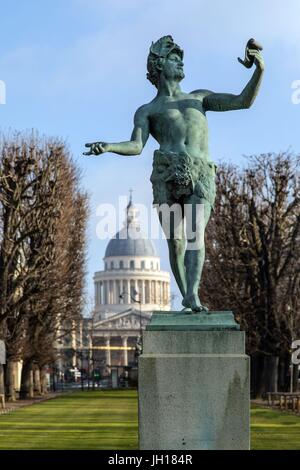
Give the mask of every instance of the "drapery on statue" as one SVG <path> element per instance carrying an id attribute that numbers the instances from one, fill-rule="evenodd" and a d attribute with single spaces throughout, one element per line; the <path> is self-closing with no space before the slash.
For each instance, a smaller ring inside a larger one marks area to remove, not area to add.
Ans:
<path id="1" fill-rule="evenodd" d="M 129 156 L 141 154 L 150 133 L 161 147 L 154 154 L 152 179 L 154 203 L 157 207 L 163 204 L 170 206 L 174 204 L 180 205 L 184 218 L 187 205 L 192 209 L 192 214 L 196 214 L 198 205 L 202 205 L 204 217 L 199 221 L 195 221 L 195 230 L 202 233 L 202 238 L 214 204 L 215 194 L 215 176 L 216 166 L 210 158 L 208 148 L 208 129 L 206 115 L 206 111 L 229 111 L 250 108 L 258 92 L 264 69 L 264 62 L 260 52 L 263 48 L 252 38 L 247 43 L 244 60 L 238 59 L 245 67 L 250 68 L 254 62 L 256 69 L 252 77 L 240 95 L 217 93 L 200 88 L 187 94 L 180 89 L 180 82 L 184 78 L 183 63 L 183 51 L 173 40 L 171 36 L 164 36 L 151 45 L 147 65 L 148 72 L 147 77 L 157 89 L 157 94 L 151 102 L 140 107 L 135 113 L 133 133 L 129 141 L 117 143 L 96 142 L 85 144 L 90 150 L 83 155 L 98 155 L 108 152 Z M 173 218 L 167 238 L 171 268 L 183 298 L 182 304 L 187 313 L 205 311 L 209 310 L 201 304 L 198 293 L 205 255 L 204 242 L 199 249 L 187 249 L 188 238 L 184 232 L 183 218 Z M 182 237 L 178 239 L 178 233 L 183 233 Z M 159 211 L 160 221 L 165 228 Z"/>

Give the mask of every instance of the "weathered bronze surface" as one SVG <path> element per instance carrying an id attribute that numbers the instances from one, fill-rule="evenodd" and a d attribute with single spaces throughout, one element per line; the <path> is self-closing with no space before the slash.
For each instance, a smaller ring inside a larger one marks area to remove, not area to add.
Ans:
<path id="1" fill-rule="evenodd" d="M 262 48 L 254 39 L 249 40 L 246 47 L 245 60 L 238 59 L 248 69 L 255 63 L 255 70 L 249 82 L 240 94 L 215 93 L 209 90 L 199 89 L 186 93 L 181 90 L 180 83 L 184 77 L 183 64 L 183 51 L 173 40 L 172 36 L 164 36 L 151 45 L 147 65 L 148 72 L 147 77 L 157 89 L 157 93 L 152 101 L 140 107 L 135 113 L 133 133 L 130 140 L 118 143 L 109 143 L 101 141 L 85 144 L 90 149 L 84 155 L 98 155 L 108 152 L 129 156 L 141 154 L 150 133 L 160 145 L 159 150 L 155 151 L 151 179 L 153 187 L 154 202 L 158 207 L 159 214 L 163 229 L 165 230 L 159 206 L 166 204 L 168 207 L 178 204 L 183 215 L 179 222 L 175 217 L 169 226 L 167 238 L 171 268 L 183 298 L 182 303 L 187 313 L 206 311 L 206 307 L 201 304 L 198 293 L 205 255 L 204 242 L 196 249 L 189 249 L 190 238 L 184 228 L 184 219 L 187 207 L 191 207 L 193 231 L 199 234 L 199 238 L 204 240 L 204 232 L 214 204 L 215 194 L 215 176 L 216 166 L 209 156 L 208 143 L 208 129 L 206 111 L 225 111 L 245 109 L 251 106 L 259 90 L 264 69 L 264 63 L 260 52 Z M 196 216 L 199 205 L 203 208 L 203 217 L 198 220 Z M 178 238 L 178 232 L 183 235 Z"/>

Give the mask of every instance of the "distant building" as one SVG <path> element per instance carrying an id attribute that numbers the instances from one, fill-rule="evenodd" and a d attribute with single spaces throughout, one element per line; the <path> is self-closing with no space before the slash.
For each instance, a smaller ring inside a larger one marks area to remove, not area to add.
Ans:
<path id="1" fill-rule="evenodd" d="M 66 349 L 69 349 L 68 365 L 97 370 L 101 377 L 110 375 L 113 369 L 119 369 L 120 373 L 136 363 L 136 347 L 142 331 L 149 322 L 153 311 L 170 311 L 170 273 L 160 270 L 160 260 L 153 243 L 143 235 L 138 218 L 138 212 L 130 197 L 123 228 L 108 243 L 104 258 L 104 270 L 94 273 L 95 305 L 93 319 L 85 319 L 63 340 L 65 353 L 61 356 L 60 367 L 65 368 Z"/>
<path id="2" fill-rule="evenodd" d="M 113 366 L 127 366 L 133 364 L 135 360 L 134 356 L 137 340 L 141 335 L 141 331 L 149 322 L 153 311 L 157 310 L 170 311 L 170 274 L 160 270 L 160 260 L 153 243 L 143 235 L 138 218 L 138 212 L 133 203 L 131 198 L 127 208 L 123 228 L 110 240 L 106 249 L 104 260 L 104 270 L 94 273 L 95 299 L 95 308 L 93 330 L 93 347 L 99 362 L 103 364 Z"/>

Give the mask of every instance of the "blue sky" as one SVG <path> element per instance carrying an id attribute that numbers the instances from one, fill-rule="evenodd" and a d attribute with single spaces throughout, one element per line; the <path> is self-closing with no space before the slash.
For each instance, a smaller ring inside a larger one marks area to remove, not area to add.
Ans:
<path id="1" fill-rule="evenodd" d="M 102 203 L 117 204 L 118 195 L 127 195 L 129 187 L 134 189 L 134 200 L 151 208 L 152 195 L 150 178 L 153 150 L 158 146 L 151 138 L 141 156 L 128 158 L 109 154 L 96 158 L 81 158 L 84 143 L 97 140 L 112 141 L 126 140 L 131 135 L 133 114 L 137 107 L 153 98 L 155 90 L 146 79 L 146 59 L 151 41 L 170 33 L 185 52 L 184 60 L 186 77 L 182 84 L 184 91 L 205 88 L 220 92 L 239 93 L 253 74 L 237 62 L 237 56 L 243 56 L 245 44 L 251 36 L 263 43 L 266 66 L 265 78 L 259 95 L 252 109 L 237 112 L 208 114 L 211 156 L 215 161 L 224 160 L 243 165 L 243 155 L 290 149 L 300 152 L 299 136 L 300 106 L 292 103 L 292 82 L 300 79 L 300 0 L 255 0 L 251 2 L 231 0 L 184 0 L 37 0 L 0 0 L 1 23 L 0 36 L 0 79 L 6 82 L 7 98 L 6 105 L 0 105 L 0 124 L 2 131 L 10 128 L 21 130 L 35 128 L 42 134 L 62 137 L 67 141 L 78 164 L 83 170 L 83 186 L 89 191 L 91 198 L 91 214 L 88 233 L 89 242 L 87 283 L 89 292 L 93 293 L 92 276 L 94 271 L 102 269 L 102 260 L 107 242 L 96 238 L 96 207 Z M 162 260 L 162 269 L 169 269 L 166 242 L 160 239 L 156 245 Z M 177 286 L 172 281 L 172 291 L 178 295 Z M 174 305 L 179 307 L 178 298 Z"/>

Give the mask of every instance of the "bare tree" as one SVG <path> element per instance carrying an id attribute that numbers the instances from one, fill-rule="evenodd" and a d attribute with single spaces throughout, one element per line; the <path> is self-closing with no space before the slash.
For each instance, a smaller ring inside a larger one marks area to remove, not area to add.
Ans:
<path id="1" fill-rule="evenodd" d="M 282 389 L 286 386 L 292 338 L 299 337 L 300 331 L 299 296 L 300 265 L 300 193 L 299 170 L 300 158 L 288 153 L 270 154 L 249 157 L 247 167 L 243 170 L 233 166 L 222 164 L 219 169 L 217 180 L 218 193 L 215 212 L 207 232 L 207 264 L 202 286 L 202 295 L 213 309 L 233 309 L 237 318 L 247 333 L 247 351 L 252 357 L 252 390 L 254 395 L 260 395 L 266 391 L 276 390 L 278 384 Z"/>
<path id="2" fill-rule="evenodd" d="M 1 335 L 6 341 L 8 353 L 8 365 L 23 359 L 22 382 L 22 391 L 25 396 L 31 393 L 33 371 L 38 383 L 40 369 L 53 359 L 55 352 L 53 344 L 58 323 L 66 317 L 71 318 L 79 316 L 82 307 L 85 247 L 85 227 L 87 215 L 87 196 L 79 189 L 80 176 L 65 146 L 59 141 L 51 140 L 43 141 L 34 136 L 15 136 L 10 142 L 3 141 L 0 148 L 0 284 L 1 288 L 0 311 L 0 321 Z M 8 390 L 11 395 L 13 378 L 7 373 Z M 6 371 L 13 374 L 14 368 L 9 366 Z"/>

